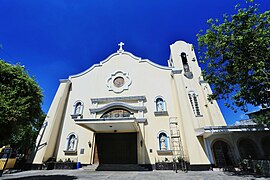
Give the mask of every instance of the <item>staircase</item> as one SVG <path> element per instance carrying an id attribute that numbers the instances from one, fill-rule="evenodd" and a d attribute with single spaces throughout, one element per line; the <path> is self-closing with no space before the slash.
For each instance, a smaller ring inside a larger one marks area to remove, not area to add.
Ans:
<path id="1" fill-rule="evenodd" d="M 96 171 L 151 171 L 152 169 L 152 168 L 137 164 L 101 164 L 97 167 Z"/>

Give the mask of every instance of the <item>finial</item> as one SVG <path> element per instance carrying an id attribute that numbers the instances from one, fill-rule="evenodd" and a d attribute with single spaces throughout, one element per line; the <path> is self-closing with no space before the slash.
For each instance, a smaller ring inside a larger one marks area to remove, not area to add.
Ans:
<path id="1" fill-rule="evenodd" d="M 123 48 L 124 44 L 125 43 L 121 42 L 117 45 L 119 46 L 119 50 L 116 52 L 120 52 L 120 53 L 124 51 Z"/>

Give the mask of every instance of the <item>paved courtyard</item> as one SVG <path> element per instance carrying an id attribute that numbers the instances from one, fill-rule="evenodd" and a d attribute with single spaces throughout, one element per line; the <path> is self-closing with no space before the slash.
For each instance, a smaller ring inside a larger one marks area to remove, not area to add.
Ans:
<path id="1" fill-rule="evenodd" d="M 144 172 L 140 171 L 141 172 L 127 171 L 93 171 L 80 169 L 78 170 L 43 170 L 27 171 L 9 174 L 4 174 L 0 179 L 21 179 L 25 180 L 29 179 L 33 180 L 34 179 L 49 180 L 53 179 L 58 180 L 86 179 L 93 179 L 97 180 L 106 179 L 121 180 L 125 179 L 132 180 L 164 180 L 194 179 L 198 180 L 203 179 L 208 179 L 206 180 L 213 179 L 238 179 L 268 179 L 263 177 L 257 177 L 250 175 L 237 175 L 233 173 L 229 172 L 209 171 L 194 171 L 186 173 L 182 172 L 176 173 L 172 171 L 148 171 Z"/>

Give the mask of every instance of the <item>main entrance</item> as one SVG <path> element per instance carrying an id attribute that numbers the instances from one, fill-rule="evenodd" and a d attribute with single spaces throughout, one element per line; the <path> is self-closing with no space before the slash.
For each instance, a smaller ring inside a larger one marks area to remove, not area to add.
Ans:
<path id="1" fill-rule="evenodd" d="M 137 164 L 137 133 L 97 133 L 96 136 L 96 140 L 95 155 L 94 160 L 98 159 L 98 160 L 100 164 Z"/>

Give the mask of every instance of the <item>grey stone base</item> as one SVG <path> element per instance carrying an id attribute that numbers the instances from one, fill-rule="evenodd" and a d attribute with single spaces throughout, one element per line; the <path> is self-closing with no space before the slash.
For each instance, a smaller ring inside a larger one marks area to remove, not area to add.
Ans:
<path id="1" fill-rule="evenodd" d="M 210 164 L 201 164 L 197 165 L 190 165 L 189 168 L 190 171 L 207 171 L 212 170 L 212 165 Z"/>

